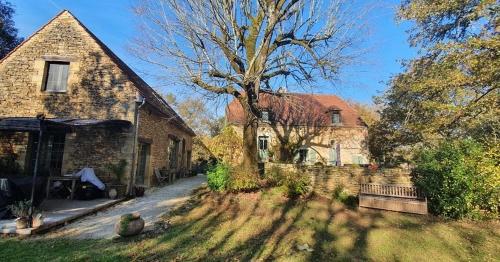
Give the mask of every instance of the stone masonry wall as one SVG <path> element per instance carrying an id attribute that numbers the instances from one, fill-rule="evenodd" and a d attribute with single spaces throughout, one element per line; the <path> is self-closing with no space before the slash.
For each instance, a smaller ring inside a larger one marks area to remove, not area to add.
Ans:
<path id="1" fill-rule="evenodd" d="M 115 119 L 134 120 L 136 90 L 131 82 L 119 69 L 94 40 L 78 23 L 69 13 L 63 13 L 18 48 L 15 52 L 0 63 L 0 117 L 35 117 L 37 113 L 44 113 L 50 118 L 56 117 L 61 118 Z M 70 62 L 67 92 L 61 93 L 46 92 L 42 90 L 45 67 L 47 61 L 63 61 Z"/>
<path id="2" fill-rule="evenodd" d="M 111 182 L 117 178 L 110 170 L 106 167 L 110 164 L 116 165 L 122 159 L 127 161 L 126 169 L 122 179 L 122 185 L 126 183 L 131 171 L 131 165 L 133 142 L 134 135 L 131 128 L 114 128 L 92 127 L 84 127 L 77 129 L 74 133 L 70 133 L 66 135 L 65 147 L 64 151 L 62 173 L 72 173 L 80 170 L 85 167 L 89 167 L 93 168 L 97 176 L 104 182 Z"/>
<path id="3" fill-rule="evenodd" d="M 276 161 L 278 152 L 279 145 L 283 142 L 277 137 L 283 137 L 288 136 L 290 141 L 297 141 L 297 136 L 301 137 L 301 145 L 305 148 L 312 150 L 316 153 L 316 159 L 315 163 L 308 163 L 312 165 L 318 162 L 325 164 L 329 163 L 330 148 L 332 148 L 331 141 L 335 141 L 334 147 L 340 146 L 341 164 L 355 164 L 353 159 L 360 158 L 363 162 L 358 164 L 369 164 L 369 154 L 367 142 L 368 134 L 367 128 L 361 127 L 328 127 L 314 128 L 292 127 L 285 131 L 282 126 L 274 127 L 265 123 L 260 123 L 257 133 L 258 136 L 267 136 L 270 140 L 269 151 L 273 151 Z M 232 126 L 240 136 L 244 135 L 242 126 L 234 125 Z"/>
<path id="4" fill-rule="evenodd" d="M 135 104 L 137 89 L 128 78 L 108 56 L 91 36 L 69 13 L 65 12 L 48 24 L 29 39 L 7 58 L 0 62 L 0 117 L 34 117 L 39 113 L 45 113 L 48 118 L 111 119 L 119 119 L 134 122 Z M 95 128 L 83 128 L 67 134 L 65 148 L 62 173 L 76 171 L 87 166 L 95 169 L 97 175 L 105 182 L 113 179 L 105 167 L 108 163 L 117 163 L 121 158 L 131 162 L 133 142 L 133 128 L 118 131 Z M 44 73 L 46 69 L 46 63 L 50 61 L 60 61 L 69 62 L 69 72 L 66 92 L 56 93 L 43 91 Z M 128 163 L 125 179 L 130 176 L 131 163 Z"/>
<path id="5" fill-rule="evenodd" d="M 127 75 L 123 73 L 97 42 L 78 22 L 69 12 L 63 12 L 36 33 L 10 55 L 0 62 L 0 117 L 34 117 L 39 113 L 45 113 L 48 118 L 109 119 L 129 120 L 134 125 L 135 118 L 137 89 Z M 63 163 L 63 173 L 75 171 L 84 167 L 93 167 L 100 178 L 106 181 L 113 179 L 105 167 L 110 163 L 117 163 L 121 158 L 132 162 L 134 135 L 134 129 L 115 131 L 97 129 L 79 129 L 67 135 Z M 187 141 L 186 150 L 191 150 L 191 137 L 168 122 L 155 116 L 142 113 L 140 137 L 152 139 L 152 155 L 147 184 L 152 184 L 153 178 L 152 173 L 154 167 L 163 168 L 167 163 L 168 133 Z M 47 65 L 51 61 L 69 62 L 69 72 L 66 92 L 58 93 L 43 91 L 44 75 Z M 132 163 L 128 163 L 126 177 L 130 176 Z"/>
<path id="6" fill-rule="evenodd" d="M 265 166 L 266 171 L 275 166 L 282 168 L 286 172 L 296 172 L 310 176 L 314 191 L 322 195 L 331 196 L 335 188 L 340 185 L 344 187 L 351 194 L 356 196 L 359 192 L 359 183 L 389 184 L 412 185 L 411 177 L 408 170 L 400 169 L 385 169 L 374 171 L 361 167 L 328 167 L 324 166 L 320 167 L 302 167 L 291 164 L 285 164 L 267 163 Z"/>
<path id="7" fill-rule="evenodd" d="M 17 172 L 20 174 L 24 173 L 25 162 L 26 158 L 29 137 L 29 133 L 13 132 L 0 132 L 0 168 L 4 170 L 0 170 L 0 175 L 8 169 L 9 173 L 15 170 L 10 169 L 17 169 Z M 13 159 L 14 163 L 10 163 Z M 15 164 L 15 167 L 11 165 L 11 164 Z M 10 165 L 9 167 L 3 165 Z M 13 175 L 11 174 L 5 174 L 8 175 Z"/>
<path id="8" fill-rule="evenodd" d="M 187 167 L 187 152 L 192 150 L 192 137 L 184 131 L 176 127 L 172 120 L 164 117 L 154 112 L 151 108 L 146 107 L 140 109 L 139 126 L 139 138 L 149 140 L 152 142 L 151 147 L 151 153 L 149 167 L 147 170 L 146 181 L 146 185 L 153 185 L 157 183 L 156 178 L 153 173 L 154 169 L 157 168 L 161 170 L 165 170 L 182 175 L 188 172 Z M 171 135 L 182 141 L 183 139 L 186 143 L 186 152 L 182 160 L 182 147 L 179 148 L 178 157 L 179 162 L 177 170 L 168 170 L 169 161 L 168 158 L 168 148 Z"/>

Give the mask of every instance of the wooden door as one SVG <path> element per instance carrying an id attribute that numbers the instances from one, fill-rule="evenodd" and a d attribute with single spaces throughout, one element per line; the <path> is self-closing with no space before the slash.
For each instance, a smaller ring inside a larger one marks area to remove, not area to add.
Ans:
<path id="1" fill-rule="evenodd" d="M 150 152 L 150 145 L 146 143 L 139 143 L 138 148 L 138 158 L 136 176 L 136 181 L 135 181 L 137 185 L 144 185 L 145 183 L 146 174 L 148 166 L 148 160 Z"/>

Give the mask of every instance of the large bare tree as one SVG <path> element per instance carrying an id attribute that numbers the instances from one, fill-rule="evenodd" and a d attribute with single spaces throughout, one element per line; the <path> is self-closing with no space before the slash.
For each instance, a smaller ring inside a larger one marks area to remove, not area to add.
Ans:
<path id="1" fill-rule="evenodd" d="M 246 120 L 243 130 L 244 157 L 243 166 L 255 168 L 257 161 L 257 145 L 256 141 L 257 121 L 260 114 L 258 103 L 260 94 L 264 92 L 273 93 L 282 85 L 311 86 L 319 79 L 337 79 L 341 67 L 350 62 L 355 54 L 352 50 L 353 41 L 357 35 L 363 13 L 352 1 L 329 0 L 143 0 L 138 0 L 136 11 L 143 23 L 141 28 L 142 34 L 137 40 L 135 50 L 141 59 L 168 70 L 168 77 L 175 77 L 183 84 L 217 95 L 228 95 L 237 99 L 244 109 Z"/>

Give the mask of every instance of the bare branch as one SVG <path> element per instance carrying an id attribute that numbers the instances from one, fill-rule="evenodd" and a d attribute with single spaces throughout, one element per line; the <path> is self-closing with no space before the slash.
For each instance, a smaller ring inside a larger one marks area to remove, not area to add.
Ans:
<path id="1" fill-rule="evenodd" d="M 261 86 L 268 91 L 277 87 L 272 84 L 278 82 L 300 86 L 308 85 L 320 78 L 329 80 L 337 78 L 339 69 L 353 61 L 353 54 L 349 52 L 362 25 L 359 9 L 352 8 L 352 1 L 332 0 L 138 0 L 139 4 L 136 10 L 142 20 L 141 37 L 136 41 L 137 45 L 136 52 L 141 59 L 169 71 L 169 76 L 174 76 L 187 86 L 195 86 L 218 95 L 225 94 L 236 96 L 249 107 L 252 112 L 258 112 L 257 104 Z"/>

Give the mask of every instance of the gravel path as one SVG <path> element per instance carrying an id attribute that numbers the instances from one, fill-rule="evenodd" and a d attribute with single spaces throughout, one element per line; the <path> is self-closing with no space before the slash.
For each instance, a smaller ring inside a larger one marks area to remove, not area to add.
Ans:
<path id="1" fill-rule="evenodd" d="M 159 220 L 161 216 L 173 207 L 182 203 L 188 199 L 192 191 L 206 182 L 206 176 L 200 175 L 194 177 L 179 179 L 174 184 L 154 189 L 145 193 L 145 197 L 136 198 L 119 204 L 109 209 L 81 219 L 73 223 L 67 225 L 45 236 L 49 238 L 58 237 L 65 237 L 83 239 L 113 238 L 116 234 L 114 232 L 114 225 L 119 220 L 120 216 L 126 213 L 139 212 L 145 221 L 145 231 L 153 226 L 155 222 Z"/>

